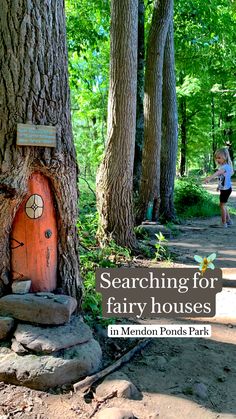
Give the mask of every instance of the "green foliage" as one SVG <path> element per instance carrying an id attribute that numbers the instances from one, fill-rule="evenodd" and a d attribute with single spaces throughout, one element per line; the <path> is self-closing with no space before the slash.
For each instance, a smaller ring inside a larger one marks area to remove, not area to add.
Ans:
<path id="1" fill-rule="evenodd" d="M 169 222 L 165 224 L 168 230 L 172 231 L 171 232 L 172 237 L 176 237 L 180 234 L 179 230 L 173 222 Z M 177 219 L 176 224 L 178 221 Z"/>
<path id="2" fill-rule="evenodd" d="M 82 307 L 86 321 L 90 323 L 99 322 L 103 324 L 112 323 L 112 319 L 107 320 L 102 318 L 101 301 L 101 295 L 95 291 L 95 274 L 96 268 L 102 267 L 105 268 L 113 268 L 121 266 L 130 262 L 131 258 L 130 251 L 117 245 L 111 240 L 108 246 L 101 248 L 97 246 L 96 234 L 98 226 L 98 215 L 96 209 L 96 205 L 94 193 L 92 191 L 94 186 L 91 181 L 89 185 L 81 179 L 80 204 L 80 217 L 78 223 L 78 231 L 80 239 L 80 267 L 81 275 L 83 279 L 84 291 Z"/>
<path id="3" fill-rule="evenodd" d="M 148 232 L 147 231 L 144 227 L 140 225 L 140 226 L 135 227 L 134 232 L 135 230 L 136 238 L 139 240 L 144 240 L 149 238 Z"/>
<path id="4" fill-rule="evenodd" d="M 155 259 L 158 260 L 170 260 L 170 254 L 167 245 L 168 241 L 165 237 L 160 231 L 157 235 L 156 233 L 155 236 L 156 236 L 158 241 L 157 242 L 155 245 L 155 250 L 156 248 L 155 255 Z"/>
<path id="5" fill-rule="evenodd" d="M 179 0 L 175 5 L 175 48 L 177 89 L 179 104 L 179 127 L 183 123 L 180 102 L 181 98 L 186 98 L 187 161 L 188 169 L 196 168 L 209 170 L 212 166 L 212 146 L 213 138 L 217 147 L 222 147 L 228 140 L 236 150 L 236 127 L 235 123 L 236 107 L 235 97 L 236 87 L 235 74 L 236 50 L 236 33 L 234 29 L 236 16 L 234 3 L 228 0 L 211 0 L 207 2 L 203 0 Z M 82 176 L 95 179 L 97 169 L 100 163 L 105 147 L 108 91 L 109 79 L 109 40 L 110 18 L 110 0 L 66 0 L 67 33 L 69 54 L 69 67 L 72 107 L 73 132 Z M 146 40 L 150 25 L 155 0 L 145 0 L 145 26 Z"/>
<path id="6" fill-rule="evenodd" d="M 107 247 L 103 248 L 94 247 L 86 250 L 82 247 L 80 257 L 81 275 L 84 280 L 84 292 L 82 306 L 86 320 L 90 323 L 98 322 L 105 324 L 113 322 L 113 319 L 105 319 L 102 317 L 101 300 L 101 295 L 95 291 L 95 272 L 98 267 L 109 268 L 114 268 L 130 261 L 131 259 L 129 250 L 118 246 L 112 241 Z M 89 225 L 83 226 L 87 233 L 89 231 Z M 90 234 L 93 234 L 92 229 Z M 82 230 L 81 233 L 83 238 Z"/>
<path id="7" fill-rule="evenodd" d="M 235 43 L 236 35 L 234 30 L 236 15 L 233 3 L 226 0 L 211 0 L 207 2 L 202 0 L 190 1 L 180 0 L 175 5 L 175 37 L 177 89 L 179 102 L 184 95 L 186 99 L 186 107 L 187 119 L 184 123 L 187 131 L 187 156 L 188 168 L 210 168 L 212 164 L 212 142 L 219 148 L 227 142 L 230 142 L 236 150 L 236 133 L 235 119 L 236 105 L 234 97 L 236 90 L 236 84 L 234 74 L 236 55 Z M 179 108 L 179 117 L 180 127 L 183 122 L 181 105 Z"/>
<path id="8" fill-rule="evenodd" d="M 203 202 L 204 198 L 206 199 L 206 198 L 208 194 L 206 190 L 201 186 L 195 183 L 194 180 L 190 179 L 181 179 L 176 182 L 175 193 L 175 205 L 177 210 L 180 210 L 188 206 L 191 206 L 199 204 Z"/>
<path id="9" fill-rule="evenodd" d="M 218 199 L 207 192 L 201 185 L 196 183 L 193 179 L 186 179 L 176 180 L 175 193 L 175 206 L 177 213 L 180 217 L 186 218 L 191 217 L 204 217 L 211 216 L 219 214 L 219 208 Z"/>
<path id="10" fill-rule="evenodd" d="M 69 70 L 72 106 L 72 113 L 73 133 L 81 172 L 84 177 L 92 177 L 95 179 L 96 171 L 99 164 L 104 150 L 106 130 L 107 107 L 109 60 L 109 17 L 110 1 L 106 0 L 82 0 L 78 2 L 74 0 L 66 0 L 67 32 L 69 55 Z"/>
<path id="11" fill-rule="evenodd" d="M 186 75 L 184 78 L 183 83 L 176 88 L 177 96 L 189 96 L 193 95 L 197 93 L 201 90 L 200 80 L 198 78 L 190 76 L 191 75 Z"/>

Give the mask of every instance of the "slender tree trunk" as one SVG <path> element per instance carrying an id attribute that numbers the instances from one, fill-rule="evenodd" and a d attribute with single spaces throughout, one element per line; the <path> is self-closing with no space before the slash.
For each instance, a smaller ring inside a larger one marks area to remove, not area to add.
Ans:
<path id="1" fill-rule="evenodd" d="M 147 44 L 147 51 L 145 81 L 144 106 L 144 143 L 142 165 L 142 173 L 139 205 L 137 217 L 137 221 L 140 222 L 144 219 L 149 202 L 153 203 L 153 219 L 156 221 L 160 202 L 160 162 L 161 140 L 162 100 L 162 89 L 164 48 L 168 29 L 173 9 L 173 0 L 161 0 L 155 2 L 153 16 Z"/>
<path id="2" fill-rule="evenodd" d="M 160 190 L 161 194 L 160 217 L 165 221 L 175 220 L 174 197 L 174 184 L 176 169 L 177 148 L 178 142 L 178 122 L 177 107 L 176 88 L 175 71 L 174 48 L 174 38 L 173 21 L 171 21 L 168 32 L 165 47 L 163 73 L 163 103 L 162 126 L 161 160 L 161 175 Z"/>
<path id="3" fill-rule="evenodd" d="M 78 249 L 78 242 L 76 225 L 77 215 L 77 165 L 71 130 L 70 109 L 70 101 L 68 83 L 67 58 L 64 7 L 63 0 L 55 2 L 43 2 L 39 0 L 20 0 L 16 2 L 9 0 L 1 0 L 0 27 L 0 170 L 0 285 L 2 294 L 11 281 L 10 250 L 10 233 L 14 217 L 19 206 L 27 193 L 28 179 L 33 172 L 39 172 L 49 179 L 54 194 L 57 217 L 58 239 L 58 248 L 57 285 L 63 288 L 64 292 L 76 297 L 80 302 L 81 296 L 81 282 L 79 276 Z M 16 146 L 16 139 L 17 123 L 55 126 L 57 133 L 57 148 L 22 146 Z"/>
<path id="4" fill-rule="evenodd" d="M 144 88 L 144 69 L 145 47 L 144 20 L 144 0 L 139 0 L 138 26 L 138 61 L 137 84 L 137 102 L 136 125 L 135 150 L 134 165 L 134 179 L 133 186 L 134 192 L 137 196 L 139 192 L 141 174 L 142 160 L 142 153 L 144 137 L 144 112 L 143 108 Z"/>
<path id="5" fill-rule="evenodd" d="M 228 148 L 230 156 L 232 162 L 232 164 L 234 160 L 233 145 L 233 137 L 234 131 L 232 127 L 232 122 L 233 118 L 232 115 L 229 115 L 229 109 L 225 117 L 225 121 L 227 125 L 227 127 L 224 131 L 224 133 L 225 143 Z"/>
<path id="6" fill-rule="evenodd" d="M 133 230 L 133 215 L 132 200 L 133 172 L 135 137 L 136 107 L 137 72 L 137 40 L 138 18 L 138 0 L 112 0 L 111 5 L 111 51 L 110 74 L 110 82 L 108 108 L 108 139 L 104 159 L 100 167 L 97 179 L 97 198 L 100 223 L 98 234 L 101 246 L 112 238 L 120 245 L 132 248 L 135 244 L 135 236 Z"/>
<path id="7" fill-rule="evenodd" d="M 212 124 L 211 122 L 212 134 L 212 159 L 213 167 L 215 170 L 216 166 L 215 160 L 214 156 L 217 149 L 217 144 L 215 132 L 215 105 L 214 96 L 212 92 L 211 95 L 211 116 Z"/>
<path id="8" fill-rule="evenodd" d="M 187 146 L 187 109 L 186 98 L 187 97 L 183 96 L 180 99 L 180 107 L 179 105 L 181 123 L 180 124 L 180 130 L 181 146 L 180 167 L 180 175 L 183 176 L 186 174 L 186 166 Z"/>

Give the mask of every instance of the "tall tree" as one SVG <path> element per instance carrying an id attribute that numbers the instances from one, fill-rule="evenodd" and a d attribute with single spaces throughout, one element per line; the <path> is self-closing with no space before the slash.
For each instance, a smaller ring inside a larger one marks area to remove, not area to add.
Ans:
<path id="1" fill-rule="evenodd" d="M 0 282 L 1 294 L 11 279 L 10 252 L 10 233 L 14 217 L 27 192 L 28 180 L 33 172 L 38 172 L 49 180 L 54 196 L 57 216 L 58 246 L 57 285 L 63 288 L 64 292 L 81 300 L 81 283 L 79 275 L 78 244 L 76 224 L 77 216 L 77 165 L 71 130 L 70 111 L 70 100 L 68 84 L 67 55 L 64 9 L 64 0 L 59 0 L 55 2 L 42 2 L 41 0 L 13 2 L 9 0 L 3 0 L 1 4 L 0 27 L 0 95 L 1 99 L 0 118 L 0 273 Z M 56 137 L 57 144 L 55 148 L 42 147 L 16 146 L 17 123 L 28 123 L 38 125 L 50 125 L 56 127 Z"/>
<path id="2" fill-rule="evenodd" d="M 153 204 L 153 219 L 157 220 L 157 214 L 160 202 L 160 166 L 161 136 L 162 128 L 161 124 L 162 118 L 162 91 L 163 71 L 164 49 L 169 25 L 173 11 L 173 0 L 155 0 L 153 15 L 147 43 L 145 81 L 144 104 L 144 142 L 142 164 L 142 172 L 140 192 L 140 199 L 137 217 L 138 222 L 142 221 L 145 216 L 149 201 Z"/>
<path id="3" fill-rule="evenodd" d="M 111 44 L 110 81 L 108 107 L 108 137 L 104 159 L 99 169 L 97 180 L 97 197 L 100 220 L 100 226 L 98 234 L 101 244 L 112 238 L 120 245 L 132 248 L 135 244 L 135 236 L 133 230 L 133 212 L 132 205 L 133 171 L 135 137 L 137 72 L 137 45 L 138 11 L 138 0 L 112 0 L 111 5 Z"/>
<path id="4" fill-rule="evenodd" d="M 160 201 L 160 216 L 166 221 L 174 220 L 175 216 L 174 203 L 174 184 L 176 169 L 177 148 L 178 142 L 178 122 L 177 107 L 176 88 L 175 71 L 174 48 L 174 40 L 173 19 L 171 19 L 165 45 L 163 75 L 163 91 L 162 128 L 161 155 L 161 170 L 160 193 L 161 198 Z"/>
<path id="5" fill-rule="evenodd" d="M 202 0 L 190 1 L 180 0 L 176 2 L 175 13 L 175 31 L 177 90 L 179 105 L 180 134 L 181 159 L 180 170 L 182 174 L 186 174 L 189 168 L 204 168 L 209 171 L 209 163 L 214 162 L 213 151 L 224 144 L 226 139 L 225 134 L 232 132 L 231 140 L 232 148 L 236 148 L 235 126 L 234 119 L 230 122 L 230 118 L 235 114 L 235 79 L 234 74 L 236 49 L 233 46 L 236 38 L 234 29 L 236 16 L 233 3 L 226 0 L 220 2 L 213 0 L 206 2 Z"/>
<path id="6" fill-rule="evenodd" d="M 139 191 L 141 174 L 142 162 L 142 152 L 144 137 L 144 111 L 143 107 L 144 89 L 144 70 L 145 48 L 145 17 L 144 0 L 139 0 L 138 25 L 138 61 L 137 84 L 137 103 L 136 126 L 135 148 L 134 169 L 134 180 L 133 185 L 135 194 L 138 195 Z"/>

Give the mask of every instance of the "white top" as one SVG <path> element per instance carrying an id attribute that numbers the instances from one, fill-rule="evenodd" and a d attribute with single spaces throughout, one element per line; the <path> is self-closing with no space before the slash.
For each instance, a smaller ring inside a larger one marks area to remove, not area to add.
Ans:
<path id="1" fill-rule="evenodd" d="M 221 174 L 218 178 L 218 186 L 219 190 L 227 190 L 231 188 L 231 177 L 233 173 L 232 167 L 228 164 L 224 164 L 219 167 L 219 170 L 224 170 L 224 174 Z"/>

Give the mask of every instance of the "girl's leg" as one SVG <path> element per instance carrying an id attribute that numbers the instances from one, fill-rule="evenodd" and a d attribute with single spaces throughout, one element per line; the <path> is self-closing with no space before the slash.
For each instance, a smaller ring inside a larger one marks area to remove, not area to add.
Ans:
<path id="1" fill-rule="evenodd" d="M 227 208 L 225 205 L 226 217 L 226 222 L 227 222 L 231 221 L 231 219 Z"/>
<path id="2" fill-rule="evenodd" d="M 223 224 L 226 224 L 227 220 L 227 210 L 225 206 L 225 203 L 221 202 L 220 202 L 221 218 Z"/>

